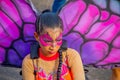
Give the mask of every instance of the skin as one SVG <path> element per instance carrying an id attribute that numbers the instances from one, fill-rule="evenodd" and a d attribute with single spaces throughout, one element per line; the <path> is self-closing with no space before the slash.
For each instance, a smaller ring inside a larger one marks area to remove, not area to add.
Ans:
<path id="1" fill-rule="evenodd" d="M 60 37 L 62 33 L 62 30 L 59 28 L 53 28 L 55 29 L 49 28 L 45 28 L 43 32 L 42 33 L 41 32 L 39 36 L 36 31 L 34 34 L 34 36 L 37 42 L 38 40 L 39 43 L 41 48 L 41 52 L 44 56 L 49 57 L 50 57 L 56 54 L 59 49 L 61 45 L 60 41 L 62 40 L 62 37 Z M 43 38 L 45 34 L 48 38 L 49 42 L 46 42 L 46 45 L 42 44 L 44 43 L 40 41 L 40 37 L 43 36 Z M 60 44 L 59 45 L 59 43 L 60 43 Z"/>

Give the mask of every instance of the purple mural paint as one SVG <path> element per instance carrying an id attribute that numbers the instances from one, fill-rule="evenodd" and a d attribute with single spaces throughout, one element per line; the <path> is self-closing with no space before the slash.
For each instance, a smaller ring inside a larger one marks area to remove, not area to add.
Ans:
<path id="1" fill-rule="evenodd" d="M 59 15 L 63 21 L 64 29 L 63 34 L 63 38 L 67 40 L 68 44 L 68 48 L 69 47 L 76 49 L 80 54 L 84 65 L 87 66 L 92 65 L 97 67 L 108 68 L 113 68 L 115 64 L 115 66 L 120 66 L 120 57 L 119 59 L 120 53 L 120 5 L 120 1 L 116 0 L 109 0 L 111 1 L 105 0 L 88 0 L 90 1 L 84 0 L 73 0 L 75 1 L 70 1 L 64 5 L 61 9 L 59 13 Z M 21 67 L 22 61 L 25 56 L 30 52 L 30 44 L 35 41 L 33 34 L 34 34 L 36 28 L 35 27 L 36 15 L 34 11 L 26 0 L 0 0 L 0 64 L 5 64 L 17 66 Z M 49 44 L 56 43 L 54 44 L 61 45 L 62 41 L 60 40 L 62 36 L 59 36 L 54 43 L 50 37 L 47 39 L 51 41 L 52 42 L 48 43 L 47 43 L 43 40 L 42 44 L 46 46 Z"/>
<path id="2" fill-rule="evenodd" d="M 12 65 L 17 67 L 21 67 L 22 61 L 25 56 L 29 53 L 30 53 L 30 44 L 34 41 L 35 41 L 33 34 L 35 31 L 35 25 L 36 17 L 35 13 L 32 9 L 30 5 L 24 0 L 0 0 L 0 63 L 3 64 L 8 65 Z"/>
<path id="3" fill-rule="evenodd" d="M 76 49 L 80 54 L 81 55 L 84 66 L 89 66 L 93 65 L 93 67 L 112 68 L 114 67 L 114 65 L 119 67 L 120 65 L 120 57 L 119 59 L 120 53 L 120 31 L 120 6 L 118 6 L 118 4 L 120 5 L 120 1 L 114 0 L 110 0 L 109 5 L 111 6 L 107 6 L 108 4 L 107 0 L 97 1 L 98 0 L 89 0 L 94 3 L 92 4 L 84 0 L 78 0 L 73 2 L 71 1 L 69 2 L 60 10 L 59 15 L 62 18 L 64 27 L 63 35 L 65 40 L 67 40 L 68 44 L 68 48 L 69 47 Z M 114 8 L 113 6 L 114 4 Z"/>

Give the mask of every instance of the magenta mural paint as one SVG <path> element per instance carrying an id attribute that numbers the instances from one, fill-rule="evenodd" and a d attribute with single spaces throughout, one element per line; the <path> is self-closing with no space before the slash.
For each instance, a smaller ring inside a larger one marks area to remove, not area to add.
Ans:
<path id="1" fill-rule="evenodd" d="M 80 54 L 82 58 L 83 64 L 86 66 L 92 65 L 97 67 L 108 68 L 112 68 L 115 66 L 120 66 L 120 57 L 119 59 L 120 53 L 120 37 L 119 39 L 120 35 L 120 1 L 114 0 L 110 0 L 109 3 L 110 7 L 109 5 L 108 7 L 107 0 L 91 0 L 88 2 L 85 0 L 78 0 L 76 1 L 67 3 L 60 11 L 59 16 L 62 18 L 64 26 L 63 37 L 68 42 L 68 46 L 77 50 Z M 93 4 L 89 3 L 92 2 Z M 113 6 L 114 4 L 114 8 Z"/>
<path id="2" fill-rule="evenodd" d="M 80 54 L 84 65 L 87 66 L 92 65 L 97 67 L 108 68 L 112 68 L 115 66 L 120 66 L 120 57 L 119 59 L 120 53 L 120 1 L 118 0 L 88 0 L 90 1 L 84 0 L 73 0 L 75 1 L 70 1 L 64 5 L 61 9 L 59 13 L 59 15 L 63 21 L 64 28 L 63 35 L 63 39 L 66 39 L 69 47 L 76 49 Z M 25 0 L 0 0 L 0 64 L 5 64 L 17 66 L 21 67 L 22 61 L 25 56 L 30 52 L 30 44 L 35 41 L 34 36 L 35 27 L 36 15 L 30 4 Z M 46 37 L 50 42 L 50 43 L 43 40 L 41 40 L 41 43 L 45 46 L 54 43 L 54 45 L 61 45 L 63 41 L 58 41 L 62 38 L 61 37 L 60 35 L 54 42 L 49 36 L 43 36 Z"/>
<path id="3" fill-rule="evenodd" d="M 30 44 L 34 41 L 35 41 L 34 37 L 35 27 L 36 16 L 35 13 L 31 7 L 29 3 L 24 0 L 0 0 L 0 64 L 12 65 L 17 67 L 21 67 L 22 61 L 25 56 L 30 52 Z"/>

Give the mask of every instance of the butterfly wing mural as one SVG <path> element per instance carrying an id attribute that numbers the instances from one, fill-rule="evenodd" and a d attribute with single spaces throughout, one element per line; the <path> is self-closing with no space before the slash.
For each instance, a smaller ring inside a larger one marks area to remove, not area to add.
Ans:
<path id="1" fill-rule="evenodd" d="M 34 36 L 33 38 L 33 34 L 35 30 L 35 23 L 36 17 L 34 12 L 31 7 L 28 3 L 27 1 L 23 0 L 0 0 L 0 64 L 9 65 L 14 66 L 21 67 L 21 64 L 24 57 L 30 52 L 30 47 L 29 49 L 31 42 L 35 41 Z"/>
<path id="2" fill-rule="evenodd" d="M 80 54 L 81 55 L 84 66 L 91 66 L 99 68 L 112 68 L 116 66 L 120 66 L 120 57 L 119 59 L 120 53 L 120 1 L 116 0 L 88 0 L 72 0 L 65 4 L 61 10 L 60 9 L 59 16 L 62 18 L 64 26 L 64 40 L 65 38 L 68 42 L 68 46 L 77 50 Z"/>
<path id="3" fill-rule="evenodd" d="M 64 26 L 64 30 L 63 34 L 64 38 L 68 41 L 68 46 L 77 50 L 80 54 L 81 55 L 84 66 L 87 66 L 92 65 L 92 66 L 100 68 L 100 67 L 105 68 L 112 68 L 115 66 L 120 66 L 120 57 L 119 59 L 120 53 L 120 6 L 120 2 L 117 0 L 71 0 L 66 3 L 61 9 L 58 15 L 62 18 Z M 30 44 L 35 40 L 33 36 L 35 29 L 36 14 L 35 13 L 28 2 L 25 0 L 0 0 L 0 64 L 9 65 L 20 67 L 23 59 L 30 51 Z"/>

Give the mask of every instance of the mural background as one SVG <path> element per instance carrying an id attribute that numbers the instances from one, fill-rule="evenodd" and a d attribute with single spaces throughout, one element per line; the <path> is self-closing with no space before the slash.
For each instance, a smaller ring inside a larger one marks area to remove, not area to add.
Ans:
<path id="1" fill-rule="evenodd" d="M 91 75 L 90 74 L 87 76 L 92 79 L 91 80 L 108 80 L 109 78 L 105 76 L 104 76 L 104 74 L 107 74 L 110 75 L 110 70 L 99 69 L 99 70 L 94 68 L 89 68 L 89 70 L 90 72 L 89 73 L 93 73 Z M 3 76 L 0 76 L 4 78 L 2 80 L 14 80 L 14 79 L 12 79 L 13 77 L 12 78 L 10 74 L 13 74 L 12 76 L 17 76 L 17 74 L 14 74 L 14 73 L 19 72 L 20 69 L 17 68 L 17 70 L 15 70 L 16 68 L 11 68 L 10 70 L 9 67 L 6 67 L 4 68 L 4 67 L 1 67 L 2 70 L 0 70 L 1 72 L 8 72 L 8 71 L 11 71 L 10 73 L 5 73 L 5 74 L 8 74 L 8 76 L 10 76 L 10 77 L 8 77 L 9 79 L 6 79 L 5 77 L 3 77 L 5 75 L 3 74 Z M 48 7 L 51 7 L 51 4 L 52 4 L 52 0 L 51 1 L 49 1 L 50 3 L 46 5 L 46 3 L 48 0 L 39 0 L 39 1 L 33 1 L 34 3 L 37 6 L 37 9 L 42 8 L 43 9 L 43 8 L 48 8 Z M 43 5 L 46 5 L 45 7 L 38 7 L 42 5 L 43 6 Z M 99 73 L 99 75 L 96 75 L 96 73 Z M 41 4 L 37 2 L 41 2 Z M 91 72 L 91 71 L 93 71 Z M 40 9 L 41 10 L 41 9 Z M 17 45 L 17 44 L 16 45 Z M 18 64 L 19 64 L 19 63 Z M 19 76 L 19 75 L 18 75 Z M 14 78 L 15 78 L 15 77 Z"/>

